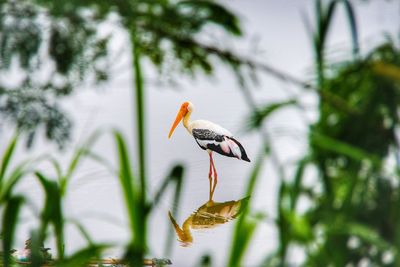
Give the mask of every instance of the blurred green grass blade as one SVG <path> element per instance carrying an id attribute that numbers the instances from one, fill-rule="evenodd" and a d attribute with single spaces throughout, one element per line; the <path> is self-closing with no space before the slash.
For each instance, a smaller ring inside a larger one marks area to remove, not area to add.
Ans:
<path id="1" fill-rule="evenodd" d="M 60 182 L 61 191 L 62 195 L 65 195 L 68 182 L 71 178 L 77 169 L 79 165 L 86 156 L 90 155 L 91 151 L 89 150 L 91 149 L 93 145 L 103 133 L 105 131 L 101 130 L 97 130 L 88 138 L 86 142 L 77 149 L 74 154 L 67 169 L 65 176 L 62 176 L 62 178 Z"/>
<path id="2" fill-rule="evenodd" d="M 394 80 L 395 81 L 400 82 L 400 67 L 388 62 L 381 61 L 377 61 L 372 64 L 371 68 L 374 73 L 383 77 Z"/>
<path id="3" fill-rule="evenodd" d="M 306 157 L 301 160 L 298 163 L 294 178 L 292 187 L 291 188 L 291 195 L 290 204 L 291 210 L 295 210 L 297 201 L 302 189 L 302 181 L 304 173 L 305 168 L 310 161 L 310 157 Z"/>
<path id="4" fill-rule="evenodd" d="M 101 252 L 108 247 L 105 245 L 101 245 L 95 244 L 97 245 L 91 245 L 76 252 L 72 255 L 59 262 L 57 262 L 56 266 L 63 267 L 71 267 L 88 266 L 88 264 L 101 258 Z"/>
<path id="5" fill-rule="evenodd" d="M 53 167 L 56 173 L 56 177 L 59 179 L 60 185 L 62 182 L 63 175 L 62 172 L 62 168 L 59 162 L 54 158 L 50 157 L 48 160 Z"/>
<path id="6" fill-rule="evenodd" d="M 30 258 L 31 262 L 30 266 L 33 267 L 41 267 L 45 264 L 46 260 L 42 252 L 42 248 L 44 247 L 44 242 L 43 238 L 40 237 L 41 234 L 37 231 L 32 231 L 30 237 L 31 260 Z"/>
<path id="7" fill-rule="evenodd" d="M 13 155 L 17 144 L 18 138 L 18 134 L 15 134 L 8 145 L 3 155 L 0 170 L 0 188 L 1 190 L 2 182 L 5 178 L 4 178 L 11 159 Z"/>
<path id="8" fill-rule="evenodd" d="M 73 224 L 85 239 L 89 246 L 90 245 L 94 245 L 95 243 L 91 237 L 89 233 L 86 229 L 79 221 L 75 220 L 68 220 L 69 223 Z"/>
<path id="9" fill-rule="evenodd" d="M 62 211 L 62 200 L 61 191 L 57 183 L 46 178 L 43 174 L 39 172 L 35 172 L 35 176 L 37 177 L 43 188 L 46 196 L 45 201 L 45 205 L 42 212 L 41 218 L 40 241 L 44 241 L 48 224 L 51 223 L 53 224 L 56 241 L 57 251 L 59 259 L 62 259 L 64 255 L 64 219 Z"/>
<path id="10" fill-rule="evenodd" d="M 236 266 L 241 266 L 241 262 L 246 251 L 248 245 L 255 230 L 257 224 L 256 220 L 248 218 L 249 211 L 250 207 L 250 202 L 244 209 L 241 216 L 237 220 L 235 225 L 233 234 L 232 238 L 232 242 L 229 259 L 227 266 L 233 267 Z M 247 187 L 246 192 L 246 196 L 251 196 L 254 190 L 256 182 L 257 181 L 262 168 L 265 155 L 265 149 L 263 148 L 258 157 L 253 168 Z"/>
<path id="11" fill-rule="evenodd" d="M 143 263 L 144 255 L 147 249 L 147 242 L 146 238 L 147 232 L 147 219 L 149 208 L 145 202 L 144 204 L 144 199 L 141 195 L 145 194 L 145 192 L 141 192 L 142 187 L 138 183 L 136 178 L 133 176 L 127 146 L 122 135 L 118 131 L 114 131 L 114 135 L 117 146 L 119 167 L 119 179 L 124 196 L 125 203 L 129 220 L 131 235 L 131 241 L 127 248 L 125 256 L 126 260 L 133 266 L 138 266 Z"/>
<path id="12" fill-rule="evenodd" d="M 199 13 L 203 14 L 203 20 L 209 23 L 213 23 L 224 28 L 228 32 L 234 35 L 239 36 L 242 34 L 237 17 L 228 10 L 223 6 L 214 1 L 206 0 L 187 0 L 185 1 L 179 1 L 177 5 L 179 7 L 186 8 L 191 8 Z"/>
<path id="13" fill-rule="evenodd" d="M 135 84 L 134 90 L 135 88 L 136 112 L 136 118 L 137 128 L 136 128 L 138 152 L 139 168 L 139 176 L 141 193 L 140 197 L 142 202 L 145 203 L 146 201 L 146 192 L 147 188 L 146 183 L 147 176 L 146 153 L 146 146 L 145 123 L 145 101 L 144 80 L 143 73 L 142 75 L 141 54 L 140 45 L 135 34 L 135 32 L 131 32 L 132 57 L 133 61 L 132 64 L 134 72 Z"/>
<path id="14" fill-rule="evenodd" d="M 170 172 L 165 178 L 162 184 L 158 190 L 154 198 L 153 205 L 153 206 L 157 206 L 163 195 L 165 194 L 166 190 L 170 184 L 175 183 L 178 190 L 175 191 L 175 196 L 180 195 L 181 191 L 180 187 L 183 179 L 184 169 L 183 165 L 178 164 L 173 167 Z M 174 205 L 176 204 L 175 202 Z"/>
<path id="15" fill-rule="evenodd" d="M 4 253 L 4 266 L 6 267 L 10 266 L 11 259 L 10 254 L 15 236 L 15 232 L 18 222 L 18 218 L 24 199 L 22 196 L 14 196 L 9 198 L 5 206 L 4 215 L 2 221 L 2 228 L 1 233 L 3 237 L 2 241 L 3 245 Z"/>
<path id="16" fill-rule="evenodd" d="M 288 233 L 289 240 L 305 245 L 313 239 L 313 234 L 311 226 L 307 216 L 305 216 L 290 210 L 283 210 L 282 208 L 281 212 L 280 219 L 285 221 L 284 225 L 281 229 L 281 233 L 285 234 Z M 286 233 L 282 233 L 285 231 Z"/>
<path id="17" fill-rule="evenodd" d="M 255 185 L 259 177 L 260 171 L 261 173 L 261 168 L 263 167 L 263 163 L 265 156 L 266 151 L 268 151 L 267 148 L 262 148 L 260 154 L 257 159 L 257 160 L 254 165 L 247 187 L 245 196 L 246 196 L 250 197 L 252 194 L 254 190 Z"/>
<path id="18" fill-rule="evenodd" d="M 157 205 L 164 194 L 166 190 L 169 185 L 174 183 L 175 187 L 173 193 L 172 212 L 176 218 L 182 192 L 182 188 L 184 171 L 184 166 L 177 164 L 179 165 L 174 166 L 168 175 L 164 180 L 163 184 L 162 184 L 155 197 L 153 207 Z M 172 246 L 174 238 L 174 233 L 168 228 L 166 241 L 165 248 L 165 256 L 171 256 L 173 246 Z"/>
<path id="19" fill-rule="evenodd" d="M 277 111 L 285 107 L 298 104 L 297 103 L 297 101 L 293 99 L 289 99 L 291 100 L 286 100 L 281 102 L 273 103 L 264 106 L 251 114 L 246 121 L 246 127 L 248 131 L 254 129 L 258 129 L 262 124 L 264 120 L 268 118 Z"/>
<path id="20" fill-rule="evenodd" d="M 355 236 L 368 243 L 371 245 L 375 246 L 380 250 L 384 251 L 392 248 L 392 245 L 382 237 L 377 231 L 370 227 L 365 224 L 363 224 L 356 222 L 342 222 L 344 223 L 339 223 L 331 225 L 331 227 L 327 230 L 336 233 L 342 233 L 347 234 L 350 236 Z"/>
<path id="21" fill-rule="evenodd" d="M 317 28 L 315 31 L 313 41 L 315 57 L 316 57 L 316 69 L 318 80 L 317 84 L 319 88 L 324 88 L 325 73 L 324 75 L 325 65 L 324 54 L 325 48 L 325 44 L 327 37 L 329 29 L 335 9 L 337 2 L 336 0 L 330 0 L 326 7 L 326 1 L 316 0 L 315 3 L 315 7 L 317 24 Z"/>
<path id="22" fill-rule="evenodd" d="M 345 9 L 349 23 L 349 25 L 351 33 L 351 38 L 353 46 L 353 56 L 357 57 L 359 53 L 359 48 L 358 33 L 356 19 L 354 10 L 352 4 L 349 0 L 342 0 L 343 3 L 345 7 Z"/>
<path id="23" fill-rule="evenodd" d="M 311 135 L 311 141 L 316 145 L 321 148 L 326 149 L 330 151 L 345 155 L 359 161 L 367 159 L 372 163 L 377 166 L 381 166 L 382 163 L 378 156 L 371 154 L 364 150 L 351 145 L 329 137 L 325 135 L 319 133 L 313 132 Z"/>
<path id="24" fill-rule="evenodd" d="M 289 206 L 286 200 L 287 196 L 289 192 L 287 184 L 287 182 L 282 180 L 279 187 L 278 196 L 278 202 L 277 202 L 279 206 L 279 211 L 281 211 L 283 209 L 288 209 L 289 207 Z"/>
<path id="25" fill-rule="evenodd" d="M 8 198 L 11 194 L 11 192 L 14 187 L 22 177 L 26 175 L 29 171 L 25 168 L 27 167 L 27 162 L 19 165 L 13 169 L 13 171 L 6 177 L 8 178 L 3 181 L 3 185 L 0 188 L 0 203 Z"/>
<path id="26" fill-rule="evenodd" d="M 135 188 L 137 185 L 136 180 L 132 173 L 129 156 L 128 157 L 127 147 L 123 138 L 121 134 L 117 131 L 113 133 L 116 140 L 118 153 L 119 163 L 119 179 L 124 195 L 125 203 L 127 206 L 127 212 L 129 216 L 129 220 L 130 226 L 134 234 L 138 231 L 136 222 L 139 221 L 135 212 L 137 208 L 138 197 L 137 196 L 138 192 L 136 192 Z"/>
<path id="27" fill-rule="evenodd" d="M 315 0 L 315 7 L 317 23 L 316 23 L 319 28 L 322 24 L 322 21 L 321 21 L 323 17 L 322 2 L 322 0 Z"/>
<path id="28" fill-rule="evenodd" d="M 117 172 L 112 165 L 109 160 L 96 153 L 92 151 L 88 151 L 86 156 L 95 162 L 99 163 L 102 166 L 106 168 L 109 172 L 113 174 L 117 174 Z"/>
<path id="29" fill-rule="evenodd" d="M 258 224 L 258 220 L 254 220 L 254 218 L 250 218 L 247 213 L 241 215 L 240 224 L 237 221 L 237 225 L 240 225 L 238 230 L 235 234 L 235 240 L 233 244 L 233 249 L 231 250 L 228 267 L 243 266 L 242 261 L 249 244 Z"/>
<path id="30" fill-rule="evenodd" d="M 279 260 L 283 266 L 285 265 L 288 246 L 290 241 L 290 233 L 289 216 L 287 216 L 290 211 L 290 203 L 288 197 L 291 191 L 287 184 L 287 182 L 281 179 L 278 195 L 278 202 L 277 200 L 278 208 L 278 217 L 276 221 L 276 225 L 278 230 L 279 238 L 279 244 L 277 252 L 277 256 L 279 257 Z"/>
<path id="31" fill-rule="evenodd" d="M 331 25 L 335 9 L 338 2 L 335 0 L 331 0 L 329 4 L 328 5 L 327 9 L 322 18 L 322 25 L 320 35 L 321 33 L 321 39 L 322 43 L 320 44 L 324 45 L 328 34 L 329 28 L 330 24 Z"/>

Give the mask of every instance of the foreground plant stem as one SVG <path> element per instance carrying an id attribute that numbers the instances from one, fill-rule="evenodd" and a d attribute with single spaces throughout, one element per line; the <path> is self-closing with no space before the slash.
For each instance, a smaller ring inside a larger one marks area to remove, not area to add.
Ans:
<path id="1" fill-rule="evenodd" d="M 146 202 L 146 166 L 145 141 L 144 108 L 145 104 L 144 95 L 144 83 L 140 61 L 141 57 L 140 53 L 140 49 L 137 43 L 135 32 L 133 30 L 131 33 L 132 54 L 134 77 L 134 84 L 136 107 L 136 130 L 137 137 L 139 172 L 140 189 L 138 198 L 139 204 L 139 208 L 137 210 L 139 217 L 143 219 L 136 222 L 140 224 L 138 228 L 142 231 L 135 233 L 134 242 L 132 249 L 133 255 L 131 256 L 141 258 L 133 261 L 140 264 L 143 260 L 147 245 L 146 235 L 147 237 L 147 216 L 148 214 Z"/>

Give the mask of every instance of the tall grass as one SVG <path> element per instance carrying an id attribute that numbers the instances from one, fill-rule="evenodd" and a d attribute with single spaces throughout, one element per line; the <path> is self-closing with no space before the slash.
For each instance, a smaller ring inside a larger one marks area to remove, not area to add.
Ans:
<path id="1" fill-rule="evenodd" d="M 234 267 L 239 266 L 244 266 L 243 258 L 256 228 L 257 224 L 257 219 L 251 216 L 250 209 L 250 203 L 245 206 L 241 216 L 236 222 L 232 237 L 231 248 L 229 259 L 226 266 L 230 266 Z M 245 195 L 251 197 L 255 189 L 256 184 L 259 177 L 267 151 L 264 147 L 259 153 L 259 155 L 256 161 L 248 183 Z"/>
<path id="2" fill-rule="evenodd" d="M 39 216 L 39 228 L 32 231 L 31 262 L 32 266 L 41 266 L 46 260 L 41 253 L 41 248 L 51 234 L 56 238 L 56 248 L 57 254 L 56 258 L 57 266 L 81 266 L 93 260 L 100 259 L 102 251 L 111 245 L 96 243 L 79 222 L 74 222 L 84 237 L 88 241 L 88 245 L 72 255 L 65 255 L 64 249 L 65 245 L 64 231 L 67 220 L 63 211 L 63 204 L 68 188 L 69 181 L 73 178 L 78 166 L 86 159 L 90 158 L 95 160 L 108 169 L 119 180 L 124 199 L 129 226 L 128 228 L 131 236 L 130 241 L 125 247 L 124 261 L 131 266 L 142 266 L 148 249 L 147 242 L 146 221 L 151 212 L 159 203 L 170 184 L 175 184 L 174 203 L 178 207 L 182 188 L 183 166 L 177 165 L 165 179 L 162 185 L 154 197 L 149 198 L 146 190 L 142 192 L 141 180 L 135 175 L 125 139 L 121 133 L 117 131 L 112 132 L 116 147 L 117 173 L 113 172 L 114 168 L 109 168 L 109 163 L 95 153 L 92 147 L 102 132 L 98 131 L 82 145 L 78 147 L 65 171 L 57 160 L 51 157 L 42 158 L 51 162 L 54 168 L 57 177 L 49 177 L 34 167 L 30 172 L 24 169 L 26 163 L 20 164 L 14 169 L 7 172 L 16 148 L 18 139 L 16 135 L 11 141 L 3 156 L 2 164 L 2 171 L 3 175 L 0 190 L 3 192 L 0 205 L 2 213 L 1 231 L 4 254 L 3 262 L 5 267 L 11 266 L 10 254 L 19 222 L 19 212 L 24 205 L 30 201 L 23 196 L 12 194 L 13 189 L 19 180 L 29 174 L 34 174 L 42 187 L 45 200 Z M 143 199 L 153 199 L 144 206 Z M 167 247 L 171 247 L 172 237 L 169 237 Z"/>

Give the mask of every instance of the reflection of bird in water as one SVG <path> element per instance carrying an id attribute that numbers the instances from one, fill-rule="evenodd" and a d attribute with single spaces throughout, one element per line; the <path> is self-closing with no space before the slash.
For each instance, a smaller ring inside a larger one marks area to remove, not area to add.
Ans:
<path id="1" fill-rule="evenodd" d="M 169 217 L 174 227 L 179 240 L 183 246 L 189 246 L 193 241 L 191 230 L 206 229 L 213 228 L 219 225 L 224 224 L 238 217 L 248 203 L 249 197 L 247 197 L 237 201 L 229 201 L 221 203 L 215 202 L 211 200 L 207 202 L 201 206 L 186 219 L 181 228 L 179 226 L 176 222 L 171 213 L 169 211 Z"/>
<path id="2" fill-rule="evenodd" d="M 210 186 L 210 200 L 212 199 L 217 183 L 217 172 L 213 161 L 212 152 L 214 151 L 224 156 L 233 157 L 250 162 L 250 161 L 243 147 L 233 136 L 229 131 L 218 125 L 206 120 L 200 120 L 190 121 L 190 116 L 193 110 L 193 104 L 187 101 L 182 104 L 169 133 L 168 138 L 170 138 L 175 129 L 181 120 L 183 119 L 183 125 L 195 139 L 197 143 L 203 150 L 207 150 L 210 160 L 209 176 Z M 212 186 L 212 177 L 214 173 L 214 181 Z"/>

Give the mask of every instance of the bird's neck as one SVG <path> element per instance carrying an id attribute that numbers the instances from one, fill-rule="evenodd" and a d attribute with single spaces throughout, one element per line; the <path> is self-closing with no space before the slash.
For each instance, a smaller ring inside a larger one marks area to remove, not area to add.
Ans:
<path id="1" fill-rule="evenodd" d="M 183 120 L 183 124 L 186 129 L 190 132 L 190 127 L 189 127 L 191 122 L 190 119 L 190 118 L 192 111 L 188 111 L 186 115 L 184 116 Z"/>
<path id="2" fill-rule="evenodd" d="M 188 243 L 192 243 L 193 241 L 193 237 L 191 233 L 192 221 L 192 216 L 188 217 L 182 226 L 182 235 L 179 237 L 181 238 L 183 242 Z"/>

